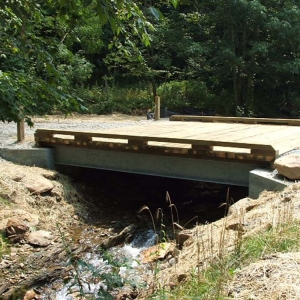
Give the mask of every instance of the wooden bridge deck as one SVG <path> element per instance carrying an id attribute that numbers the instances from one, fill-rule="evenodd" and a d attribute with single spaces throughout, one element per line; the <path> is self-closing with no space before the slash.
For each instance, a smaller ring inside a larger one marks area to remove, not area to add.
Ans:
<path id="1" fill-rule="evenodd" d="M 55 146 L 82 147 L 86 148 L 136 152 L 146 154 L 151 154 L 210 159 L 254 163 L 252 162 L 269 163 L 274 161 L 278 155 L 293 149 L 300 147 L 300 120 L 236 118 L 204 117 L 193 117 L 175 116 L 170 118 L 171 121 L 156 121 L 145 124 L 90 132 L 78 131 L 38 129 L 35 134 L 35 138 L 37 146 Z"/>

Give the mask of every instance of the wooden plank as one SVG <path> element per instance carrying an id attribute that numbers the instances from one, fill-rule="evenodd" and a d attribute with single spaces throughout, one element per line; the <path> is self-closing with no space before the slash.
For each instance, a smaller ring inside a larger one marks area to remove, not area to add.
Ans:
<path id="1" fill-rule="evenodd" d="M 236 123 L 255 124 L 276 124 L 292 126 L 300 126 L 300 120 L 298 119 L 281 119 L 265 118 L 235 117 L 231 117 L 209 116 L 200 116 L 178 115 L 174 115 L 169 118 L 170 121 L 188 121 L 209 122 L 232 122 Z"/>
<path id="2" fill-rule="evenodd" d="M 211 151 L 213 150 L 213 146 L 201 145 L 194 145 L 193 143 L 192 148 L 192 150 L 201 151 Z"/>
<path id="3" fill-rule="evenodd" d="M 22 120 L 17 122 L 17 141 L 20 142 L 24 141 L 25 137 L 25 124 L 24 120 Z"/>
<path id="4" fill-rule="evenodd" d="M 142 153 L 162 153 L 166 155 L 189 155 L 197 157 L 209 157 L 213 159 L 219 159 L 259 161 L 272 161 L 278 155 L 297 147 L 300 147 L 300 126 L 246 124 L 218 122 L 214 123 L 203 122 L 153 122 L 147 124 L 92 132 L 60 130 L 46 130 L 38 129 L 35 134 L 37 144 L 58 143 L 66 146 L 89 147 L 102 149 L 106 148 L 118 151 L 138 151 Z"/>
<path id="5" fill-rule="evenodd" d="M 149 145 L 148 144 L 148 142 L 147 141 L 143 141 L 134 139 L 129 139 L 128 141 L 128 145 L 143 146 Z"/>
<path id="6" fill-rule="evenodd" d="M 245 129 L 242 127 L 236 127 L 236 124 L 223 124 L 219 123 L 211 124 L 200 124 L 196 122 L 192 123 L 180 122 L 165 122 L 162 124 L 158 124 L 158 126 L 152 125 L 146 128 L 142 127 L 134 128 L 134 133 L 131 135 L 147 135 L 149 138 L 154 136 L 157 137 L 176 138 L 205 139 L 209 140 L 212 136 L 220 136 L 221 141 L 226 133 L 230 134 L 230 132 Z M 118 132 L 118 134 L 126 134 L 131 131 L 129 127 L 125 128 L 121 128 Z M 104 132 L 116 132 L 111 130 L 110 130 Z M 148 128 L 150 127 L 150 131 Z"/>
<path id="7" fill-rule="evenodd" d="M 146 141 L 167 142 L 172 143 L 196 145 L 209 146 L 219 146 L 228 147 L 256 149 L 273 149 L 273 147 L 267 144 L 260 144 L 257 142 L 250 143 L 246 142 L 238 142 L 240 143 L 230 141 L 214 140 L 201 140 L 185 138 L 171 138 L 167 137 L 145 136 L 126 135 L 118 134 L 112 135 L 114 134 L 83 132 L 75 132 L 78 134 L 86 135 L 86 137 L 105 137 L 130 140 L 130 139 L 142 141 Z M 55 131 L 53 130 L 49 130 L 49 134 L 56 134 L 62 135 L 64 134 L 69 135 L 73 132 L 60 130 Z M 36 138 L 40 140 L 40 132 L 42 137 L 47 131 L 47 130 L 38 129 L 36 132 Z"/>
<path id="8" fill-rule="evenodd" d="M 247 138 L 248 142 L 258 141 L 258 142 L 271 144 L 272 145 L 279 145 L 285 141 L 286 140 L 290 140 L 290 138 L 296 135 L 300 135 L 300 127 L 274 126 L 277 130 L 273 131 L 264 131 L 264 134 L 259 134 L 256 136 L 250 136 L 235 140 L 238 142 Z M 265 125 L 261 126 L 264 127 Z"/>
<path id="9" fill-rule="evenodd" d="M 74 133 L 74 137 L 75 141 L 80 142 L 87 142 L 92 141 L 92 137 L 88 135 L 81 133 Z"/>
<path id="10" fill-rule="evenodd" d="M 254 133 L 247 125 L 243 124 L 231 124 L 232 127 L 226 126 L 230 124 L 226 124 L 226 125 L 223 130 L 217 131 L 211 130 L 213 131 L 208 131 L 206 136 L 205 136 L 200 137 L 203 139 L 212 140 L 210 139 L 219 140 L 227 140 L 233 142 L 234 142 L 240 138 L 250 137 L 248 136 L 253 135 L 255 136 L 259 133 Z M 200 136 L 197 137 L 195 134 L 195 138 L 200 138 L 199 137 Z M 237 125 L 241 125 L 242 126 L 237 126 Z"/>
<path id="11" fill-rule="evenodd" d="M 155 96 L 155 109 L 154 116 L 155 120 L 159 120 L 160 118 L 160 98 L 159 96 Z"/>

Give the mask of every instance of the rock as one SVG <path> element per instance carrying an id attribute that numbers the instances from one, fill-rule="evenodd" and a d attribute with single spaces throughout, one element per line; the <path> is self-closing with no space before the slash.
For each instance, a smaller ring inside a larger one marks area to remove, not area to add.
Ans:
<path id="1" fill-rule="evenodd" d="M 234 215 L 241 216 L 245 214 L 247 212 L 253 209 L 262 203 L 259 202 L 261 201 L 251 199 L 251 198 L 246 197 L 248 198 L 244 198 L 236 202 L 232 205 L 229 208 L 228 215 Z"/>
<path id="2" fill-rule="evenodd" d="M 55 172 L 57 171 L 52 171 L 48 170 L 48 171 L 41 174 L 44 177 L 50 180 L 56 180 L 60 177 L 59 173 Z"/>
<path id="3" fill-rule="evenodd" d="M 49 191 L 53 189 L 54 187 L 53 183 L 49 180 L 41 176 L 38 176 L 34 178 L 30 178 L 24 177 L 22 180 L 22 182 L 29 191 L 33 194 L 41 194 Z"/>
<path id="4" fill-rule="evenodd" d="M 36 246 L 45 247 L 49 245 L 53 239 L 54 238 L 51 232 L 42 230 L 38 230 L 40 231 L 35 231 L 30 233 L 27 238 L 27 242 L 32 245 Z"/>
<path id="5" fill-rule="evenodd" d="M 177 237 L 177 242 L 179 246 L 183 246 L 184 242 L 192 236 L 192 233 L 190 231 L 184 230 L 180 232 Z"/>
<path id="6" fill-rule="evenodd" d="M 237 221 L 238 222 L 232 222 L 228 224 L 225 228 L 227 229 L 225 230 L 232 230 L 242 232 L 246 231 L 245 230 L 244 225 Z"/>
<path id="7" fill-rule="evenodd" d="M 165 257 L 168 253 L 172 251 L 172 244 L 170 243 L 160 243 L 158 244 L 153 246 L 141 252 L 141 262 L 143 263 L 147 263 L 155 261 L 161 259 L 165 258 Z"/>
<path id="8" fill-rule="evenodd" d="M 168 264 L 171 266 L 174 266 L 177 262 L 176 258 L 174 257 L 172 257 L 172 258 L 168 260 Z"/>
<path id="9" fill-rule="evenodd" d="M 101 244 L 101 247 L 105 249 L 109 249 L 109 248 L 117 246 L 123 243 L 128 241 L 132 236 L 133 234 L 137 229 L 135 225 L 130 225 L 126 227 L 120 232 L 120 233 L 115 236 L 110 237 L 105 241 Z"/>
<path id="10" fill-rule="evenodd" d="M 132 299 L 136 299 L 138 295 L 138 292 L 129 287 L 122 287 L 124 288 L 120 289 L 114 299 L 117 300 L 123 300 Z"/>
<path id="11" fill-rule="evenodd" d="M 36 293 L 32 290 L 28 290 L 30 291 L 27 291 L 23 299 L 24 300 L 31 300 L 35 299 L 36 295 Z"/>
<path id="12" fill-rule="evenodd" d="M 291 154 L 279 158 L 275 160 L 274 165 L 280 175 L 282 175 L 292 180 L 296 180 L 300 179 L 300 154 Z"/>
<path id="13" fill-rule="evenodd" d="M 1 230 L 5 229 L 9 220 L 13 218 L 17 219 L 21 221 L 29 227 L 34 227 L 38 225 L 39 223 L 39 219 L 38 215 L 35 215 L 27 212 L 27 211 L 20 209 L 16 209 L 12 210 L 7 210 L 3 211 L 7 217 L 7 219 L 4 219 L 0 221 L 0 230 Z"/>
<path id="14" fill-rule="evenodd" d="M 21 220 L 17 218 L 12 218 L 8 220 L 6 227 L 6 235 L 8 239 L 12 242 L 18 242 L 25 238 L 26 235 L 29 230 L 29 227 Z"/>

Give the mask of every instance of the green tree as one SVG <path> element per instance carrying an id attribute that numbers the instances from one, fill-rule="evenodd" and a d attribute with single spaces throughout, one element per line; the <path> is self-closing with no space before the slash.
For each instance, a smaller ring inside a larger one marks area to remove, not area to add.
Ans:
<path id="1" fill-rule="evenodd" d="M 98 1 L 88 0 L 58 0 L 36 1 L 26 0 L 22 1 L 6 0 L 0 0 L 0 17 L 1 21 L 0 46 L 0 121 L 18 121 L 25 119 L 29 125 L 33 125 L 30 116 L 34 114 L 41 114 L 55 110 L 65 113 L 83 108 L 79 99 L 74 91 L 73 82 L 82 83 L 82 79 L 89 78 L 92 66 L 86 61 L 86 57 L 78 51 L 74 54 L 70 46 L 80 42 L 84 43 L 87 35 L 84 29 L 89 30 L 88 26 L 89 22 L 97 17 L 100 25 L 96 30 L 100 31 L 102 26 L 108 23 L 115 37 L 121 34 L 129 38 L 136 36 L 146 45 L 150 45 L 149 30 L 153 30 L 153 26 L 148 22 L 137 4 L 130 0 L 117 0 L 113 1 L 105 0 Z M 94 43 L 89 46 L 97 48 L 100 44 Z M 117 44 L 117 39 L 113 39 L 111 44 Z M 176 0 L 170 1 L 176 6 Z M 81 45 L 79 49 L 84 49 Z M 81 31 L 75 30 L 81 28 Z"/>
<path id="2" fill-rule="evenodd" d="M 300 7 L 298 1 L 236 0 L 226 0 L 218 2 L 209 0 L 196 2 L 193 11 L 188 14 L 191 23 L 199 25 L 199 32 L 198 37 L 195 41 L 202 52 L 200 57 L 191 57 L 188 61 L 191 72 L 207 84 L 213 94 L 224 102 L 223 107 L 228 106 L 223 111 L 229 114 L 272 116 L 278 115 L 283 102 L 290 107 L 291 102 L 299 103 L 299 56 L 300 50 L 299 45 L 300 39 L 299 20 Z"/>

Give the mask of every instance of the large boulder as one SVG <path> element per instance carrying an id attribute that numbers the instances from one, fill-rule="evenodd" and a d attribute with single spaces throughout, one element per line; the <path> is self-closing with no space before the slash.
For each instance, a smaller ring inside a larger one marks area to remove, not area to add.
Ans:
<path id="1" fill-rule="evenodd" d="M 294 180 L 299 180 L 300 178 L 300 154 L 291 154 L 279 158 L 275 160 L 274 165 L 278 172 L 278 174 L 282 175 L 289 179 Z"/>

